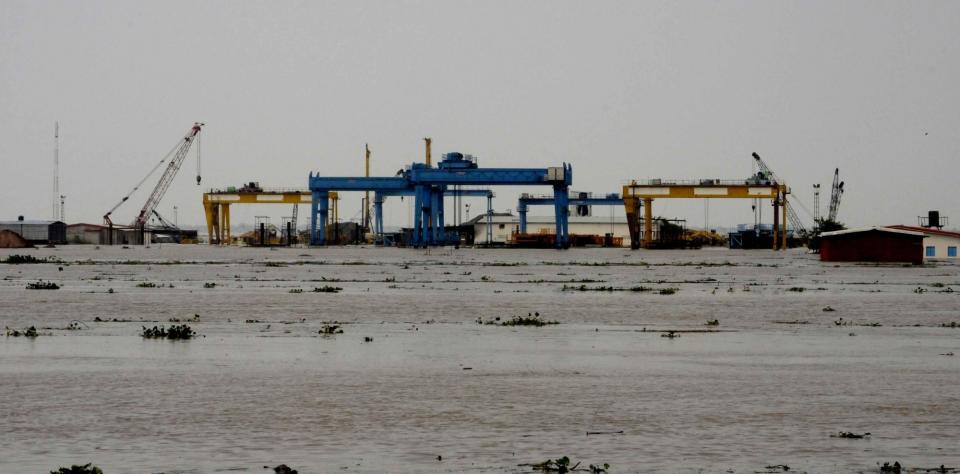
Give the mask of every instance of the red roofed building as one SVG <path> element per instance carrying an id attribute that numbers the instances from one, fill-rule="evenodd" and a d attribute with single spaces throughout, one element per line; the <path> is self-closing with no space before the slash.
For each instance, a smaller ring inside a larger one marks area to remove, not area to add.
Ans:
<path id="1" fill-rule="evenodd" d="M 923 264 L 923 244 L 925 237 L 923 233 L 911 231 L 881 227 L 869 227 L 871 228 L 852 229 L 821 233 L 820 257 L 822 261 L 847 262 L 878 262 Z"/>

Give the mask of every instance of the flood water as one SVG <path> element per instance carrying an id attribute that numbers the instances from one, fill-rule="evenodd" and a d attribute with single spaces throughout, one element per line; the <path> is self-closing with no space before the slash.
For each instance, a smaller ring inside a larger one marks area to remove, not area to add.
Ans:
<path id="1" fill-rule="evenodd" d="M 0 324 L 14 330 L 37 326 L 40 337 L 0 337 L 0 472 L 49 472 L 59 466 L 92 462 L 108 473 L 157 473 L 274 472 L 263 467 L 284 463 L 302 472 L 532 472 L 528 464 L 565 456 L 586 465 L 609 463 L 611 472 L 767 472 L 765 466 L 788 465 L 792 472 L 877 472 L 878 463 L 897 461 L 912 468 L 960 467 L 960 356 L 942 355 L 960 352 L 960 328 L 941 327 L 960 320 L 960 265 L 943 262 L 921 266 L 833 264 L 798 251 L 633 251 L 622 249 L 526 250 L 329 248 L 267 249 L 164 245 L 145 248 L 66 246 L 54 249 L 1 250 L 0 260 L 14 253 L 56 257 L 60 264 L 0 265 Z M 141 339 L 141 326 L 170 325 L 170 319 L 185 320 L 201 336 L 189 341 Z M 556 326 L 504 327 L 476 322 L 537 312 Z M 28 290 L 24 286 L 41 278 L 61 284 L 60 290 Z M 331 320 L 342 323 L 343 334 L 321 336 L 318 329 Z M 839 431 L 871 432 L 865 440 L 830 437 Z M 712 330 L 662 338 L 663 330 Z M 326 285 L 343 288 L 339 293 L 312 292 Z"/>

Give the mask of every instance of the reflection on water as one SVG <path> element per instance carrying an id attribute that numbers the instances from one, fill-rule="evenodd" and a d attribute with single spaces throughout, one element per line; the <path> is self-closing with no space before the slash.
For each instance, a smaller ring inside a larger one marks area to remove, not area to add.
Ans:
<path id="1" fill-rule="evenodd" d="M 518 465 L 566 455 L 585 464 L 610 463 L 614 472 L 752 472 L 783 463 L 795 471 L 842 472 L 872 469 L 888 460 L 915 467 L 959 465 L 958 358 L 940 354 L 960 352 L 960 329 L 939 326 L 960 319 L 960 267 L 950 264 L 920 267 L 827 265 L 800 253 L 701 251 L 632 252 L 623 250 L 520 251 L 357 249 L 235 249 L 165 246 L 146 249 L 71 247 L 30 251 L 63 258 L 67 265 L 0 265 L 0 321 L 11 329 L 35 325 L 47 334 L 34 339 L 0 337 L 0 472 L 46 472 L 62 464 L 94 462 L 109 472 L 265 472 L 263 466 L 285 463 L 304 472 L 530 471 Z M 189 324 L 204 337 L 182 343 L 139 338 L 141 327 L 195 316 Z M 474 321 L 536 312 L 562 324 L 537 328 L 479 325 Z M 25 290 L 26 283 L 41 278 L 62 284 L 57 291 Z M 320 337 L 323 321 L 342 321 L 344 334 Z M 721 332 L 681 332 L 679 338 L 661 338 L 659 330 L 717 329 Z M 870 439 L 830 438 L 838 431 L 872 432 Z M 620 290 L 639 287 L 678 289 L 674 294 Z M 310 291 L 330 283 L 345 289 L 337 294 Z M 64 330 L 74 319 L 82 322 L 80 330 Z M 137 287 L 142 282 L 155 282 L 159 288 Z"/>

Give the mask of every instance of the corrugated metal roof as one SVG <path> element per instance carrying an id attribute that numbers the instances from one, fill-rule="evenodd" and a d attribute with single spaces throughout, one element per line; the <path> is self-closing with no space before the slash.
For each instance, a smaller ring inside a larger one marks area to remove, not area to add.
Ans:
<path id="1" fill-rule="evenodd" d="M 858 233 L 861 233 L 875 231 L 893 233 L 906 235 L 926 237 L 923 233 L 904 230 L 878 226 L 872 226 L 874 227 L 869 227 L 841 230 L 837 231 L 825 232 L 821 234 L 821 237 L 825 237 Z"/>
<path id="2" fill-rule="evenodd" d="M 926 234 L 943 236 L 956 238 L 960 238 L 960 232 L 948 231 L 938 229 L 904 225 L 892 225 L 886 227 L 893 229 L 916 232 Z"/>
<path id="3" fill-rule="evenodd" d="M 0 221 L 0 225 L 12 226 L 13 225 L 48 225 L 56 223 L 63 223 L 59 221 L 45 220 L 22 220 L 24 221 L 16 220 L 11 221 Z"/>

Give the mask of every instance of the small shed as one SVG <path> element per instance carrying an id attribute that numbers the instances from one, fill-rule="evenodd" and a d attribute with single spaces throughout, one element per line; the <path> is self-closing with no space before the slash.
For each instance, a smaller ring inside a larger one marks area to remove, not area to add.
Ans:
<path id="1" fill-rule="evenodd" d="M 22 217 L 15 221 L 0 221 L 0 230 L 8 230 L 16 233 L 27 241 L 32 244 L 62 244 L 66 243 L 66 225 L 62 222 L 58 221 L 38 220 L 24 220 Z"/>
<path id="2" fill-rule="evenodd" d="M 822 261 L 849 262 L 897 262 L 917 264 L 923 264 L 923 257 L 922 253 L 924 234 L 917 232 L 881 227 L 870 227 L 821 233 L 821 240 L 820 256 Z"/>

